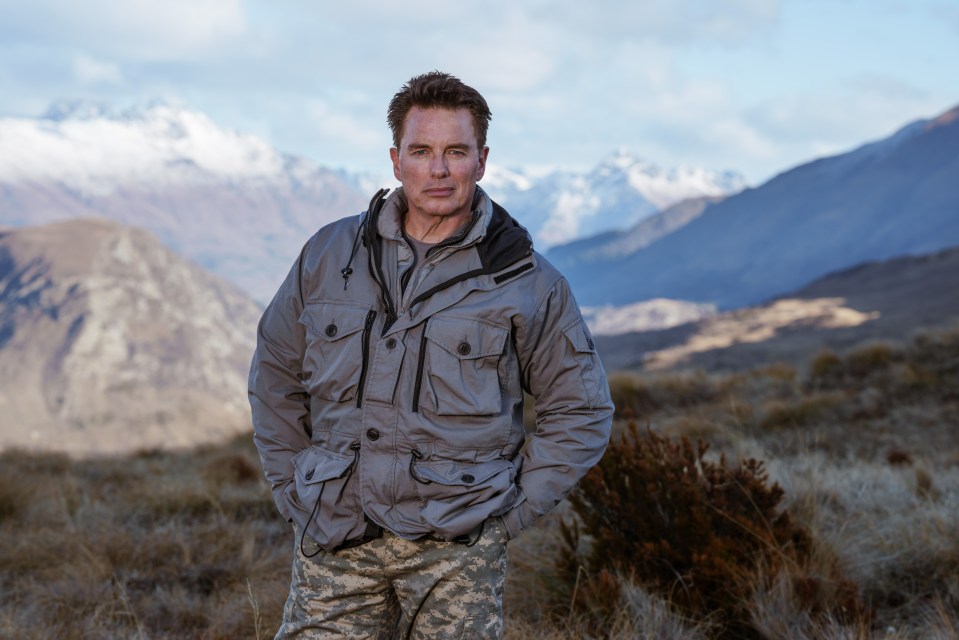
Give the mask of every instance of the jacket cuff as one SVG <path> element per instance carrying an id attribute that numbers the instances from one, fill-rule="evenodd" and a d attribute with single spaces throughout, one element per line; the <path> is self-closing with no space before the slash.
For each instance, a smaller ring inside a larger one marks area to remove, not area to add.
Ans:
<path id="1" fill-rule="evenodd" d="M 288 495 L 293 485 L 292 481 L 280 487 L 276 488 L 273 492 L 274 502 L 280 515 L 289 522 L 294 522 L 292 511 L 290 507 Z"/>
<path id="2" fill-rule="evenodd" d="M 507 536 L 509 540 L 516 538 L 520 533 L 531 525 L 536 518 L 536 516 L 532 509 L 525 500 L 515 508 L 501 515 L 500 517 L 507 532 Z"/>

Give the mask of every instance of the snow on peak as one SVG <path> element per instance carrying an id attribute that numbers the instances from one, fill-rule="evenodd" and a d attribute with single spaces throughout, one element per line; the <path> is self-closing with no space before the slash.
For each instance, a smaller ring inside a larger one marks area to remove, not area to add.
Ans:
<path id="1" fill-rule="evenodd" d="M 533 187 L 533 180 L 524 172 L 517 170 L 510 169 L 493 164 L 487 164 L 481 184 L 485 190 L 493 192 L 500 192 L 508 190 L 521 191 L 526 191 Z"/>
<path id="2" fill-rule="evenodd" d="M 276 176 L 284 170 L 284 157 L 262 139 L 220 127 L 204 114 L 167 100 L 157 100 L 118 113 L 103 104 L 81 101 L 61 101 L 53 104 L 41 119 L 0 118 L 0 181 L 58 181 L 89 195 L 106 195 L 125 183 L 145 183 L 162 184 Z"/>
<path id="3" fill-rule="evenodd" d="M 88 120 L 106 117 L 112 117 L 113 113 L 111 106 L 107 103 L 76 99 L 69 100 L 65 99 L 53 102 L 41 118 L 45 120 L 60 122 L 67 120 Z"/>
<path id="4" fill-rule="evenodd" d="M 732 171 L 720 172 L 688 166 L 666 169 L 639 157 L 624 148 L 619 148 L 601 160 L 594 168 L 585 171 L 555 170 L 547 174 L 535 176 L 528 172 L 489 166 L 481 184 L 494 199 L 503 204 L 529 229 L 540 250 L 588 235 L 628 228 L 649 215 L 689 198 L 728 195 L 742 190 L 748 185 L 741 175 Z"/>
<path id="5" fill-rule="evenodd" d="M 601 162 L 593 172 L 594 176 L 608 182 L 624 182 L 641 195 L 658 209 L 663 209 L 687 198 L 705 196 L 716 196 L 738 192 L 747 186 L 745 178 L 739 174 L 731 171 L 717 172 L 702 168 L 683 165 L 673 168 L 664 168 L 633 155 L 626 149 L 620 148 Z"/>

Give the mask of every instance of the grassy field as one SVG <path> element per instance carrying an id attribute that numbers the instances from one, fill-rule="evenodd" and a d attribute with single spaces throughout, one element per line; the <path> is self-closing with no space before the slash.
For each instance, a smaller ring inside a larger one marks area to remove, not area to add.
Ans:
<path id="1" fill-rule="evenodd" d="M 784 492 L 779 507 L 809 533 L 811 551 L 802 565 L 775 572 L 750 569 L 751 585 L 736 608 L 755 638 L 959 638 L 959 331 L 925 335 L 905 345 L 867 344 L 845 354 L 815 353 L 803 369 L 777 364 L 732 375 L 708 375 L 696 372 L 611 376 L 619 433 L 630 423 L 678 442 L 684 436 L 709 442 L 708 461 L 730 465 L 747 458 L 759 459 Z M 268 638 L 275 632 L 288 585 L 292 542 L 289 526 L 275 513 L 249 436 L 220 446 L 187 453 L 146 452 L 127 458 L 74 461 L 62 456 L 7 452 L 0 456 L 0 637 L 29 639 L 166 638 Z M 602 613 L 571 606 L 579 586 L 562 577 L 558 560 L 564 546 L 559 520 L 573 521 L 573 510 L 566 504 L 511 544 L 507 602 L 507 638 L 695 638 L 732 637 L 708 611 L 697 616 L 678 608 L 669 592 L 629 570 L 630 557 L 623 556 Z M 840 579 L 853 588 L 861 607 L 846 615 L 814 605 L 805 588 Z M 798 580 L 819 571 L 823 580 Z"/>

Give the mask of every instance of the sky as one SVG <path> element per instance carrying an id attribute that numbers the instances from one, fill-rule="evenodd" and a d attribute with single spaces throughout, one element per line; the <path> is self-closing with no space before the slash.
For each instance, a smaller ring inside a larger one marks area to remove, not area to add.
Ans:
<path id="1" fill-rule="evenodd" d="M 450 72 L 482 92 L 494 113 L 489 135 L 490 163 L 532 170 L 589 168 L 620 148 L 662 166 L 690 165 L 741 172 L 754 185 L 802 162 L 843 151 L 888 135 L 909 122 L 935 116 L 959 104 L 959 0 L 593 0 L 426 0 L 274 1 L 231 0 L 0 0 L 0 116 L 38 117 L 57 99 L 103 101 L 121 110 L 162 97 L 205 112 L 218 124 L 265 138 L 283 151 L 307 157 L 325 166 L 372 173 L 388 172 L 390 137 L 384 117 L 389 99 L 409 77 L 435 69 Z"/>

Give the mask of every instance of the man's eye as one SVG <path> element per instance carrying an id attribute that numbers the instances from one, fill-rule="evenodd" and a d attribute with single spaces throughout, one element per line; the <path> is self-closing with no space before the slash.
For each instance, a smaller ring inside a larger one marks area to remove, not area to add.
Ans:
<path id="1" fill-rule="evenodd" d="M 420 156 L 425 156 L 428 152 L 424 149 L 418 149 L 413 151 L 413 155 Z"/>

